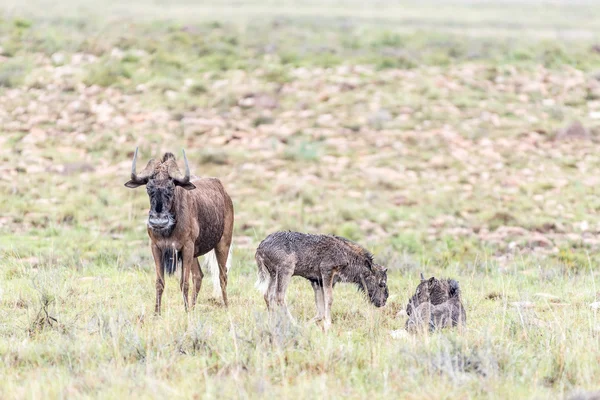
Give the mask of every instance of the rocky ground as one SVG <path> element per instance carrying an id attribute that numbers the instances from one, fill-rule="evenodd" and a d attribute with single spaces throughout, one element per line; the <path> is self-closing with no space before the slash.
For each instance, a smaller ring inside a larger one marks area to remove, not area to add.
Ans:
<path id="1" fill-rule="evenodd" d="M 102 24 L 88 17 L 71 17 L 72 9 L 57 17 L 6 11 L 0 22 L 0 364 L 0 398 L 154 397 L 329 397 L 478 398 L 591 396 L 600 376 L 597 265 L 600 259 L 598 182 L 600 163 L 596 154 L 600 137 L 600 52 L 594 39 L 597 29 L 590 4 L 570 9 L 571 20 L 560 19 L 565 10 L 556 5 L 543 8 L 544 22 L 533 22 L 517 12 L 513 25 L 499 22 L 511 7 L 462 7 L 462 14 L 423 14 L 421 8 L 394 9 L 404 26 L 394 30 L 394 15 L 365 18 L 331 4 L 325 9 L 333 15 L 314 18 L 306 6 L 291 13 L 275 6 L 252 10 L 263 16 L 248 24 L 220 19 L 196 22 L 173 7 L 160 19 L 149 16 Z M 203 286 L 197 311 L 185 315 L 176 280 L 168 279 L 162 318 L 153 317 L 154 271 L 144 226 L 149 202 L 143 190 L 125 189 L 135 148 L 140 147 L 139 165 L 166 152 L 186 151 L 193 174 L 220 177 L 233 199 L 236 213 L 229 310 L 222 308 Z M 254 248 L 268 233 L 285 229 L 338 234 L 362 243 L 389 269 L 390 298 L 383 310 L 369 307 L 351 287 L 336 287 L 333 328 L 326 336 L 317 326 L 302 324 L 314 314 L 313 295 L 306 283 L 294 280 L 287 300 L 302 326 L 269 323 L 261 296 L 254 289 Z M 468 330 L 415 338 L 404 331 L 406 301 L 422 273 L 459 279 L 468 316 Z M 579 30 L 587 34 L 557 40 L 551 33 Z M 249 2 L 242 2 L 234 15 L 249 11 Z M 522 34 L 522 25 L 541 36 Z M 428 30 L 405 30 L 412 23 Z"/>

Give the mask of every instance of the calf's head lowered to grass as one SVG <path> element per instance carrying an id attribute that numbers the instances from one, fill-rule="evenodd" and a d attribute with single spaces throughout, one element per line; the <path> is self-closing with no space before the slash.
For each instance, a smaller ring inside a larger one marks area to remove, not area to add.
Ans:
<path id="1" fill-rule="evenodd" d="M 374 263 L 371 268 L 366 272 L 363 273 L 361 277 L 362 283 L 359 287 L 367 293 L 370 301 L 377 307 L 381 307 L 385 305 L 389 294 L 387 283 L 387 270 L 388 269 Z"/>

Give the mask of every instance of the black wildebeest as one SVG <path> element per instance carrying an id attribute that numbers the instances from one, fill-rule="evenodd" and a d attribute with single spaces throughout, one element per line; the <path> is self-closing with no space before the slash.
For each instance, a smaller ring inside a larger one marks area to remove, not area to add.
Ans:
<path id="1" fill-rule="evenodd" d="M 466 313 L 461 300 L 461 293 L 459 284 L 456 280 L 450 279 L 439 279 L 432 277 L 427 281 L 421 273 L 421 281 L 416 290 L 414 295 L 409 299 L 406 310 L 408 317 L 406 324 L 406 330 L 413 332 L 423 331 L 427 329 L 431 331 L 438 329 L 457 326 L 462 327 L 466 326 Z"/>
<path id="2" fill-rule="evenodd" d="M 341 237 L 325 235 L 316 235 L 293 232 L 276 232 L 266 237 L 258 246 L 255 256 L 258 268 L 258 279 L 257 286 L 263 292 L 268 310 L 272 309 L 274 303 L 284 308 L 291 320 L 285 300 L 286 290 L 292 276 L 302 276 L 310 281 L 314 291 L 317 311 L 314 321 L 324 320 L 324 329 L 330 328 L 331 322 L 330 310 L 333 300 L 332 289 L 337 282 L 352 282 L 361 290 L 366 293 L 373 304 L 378 307 L 384 306 L 388 297 L 387 278 L 387 269 L 374 263 L 372 255 L 358 244 Z"/>
<path id="3" fill-rule="evenodd" d="M 165 153 L 161 160 L 151 159 L 143 171 L 136 173 L 136 162 L 138 149 L 136 148 L 132 164 L 131 179 L 124 185 L 132 189 L 145 184 L 150 201 L 150 209 L 147 224 L 156 271 L 156 296 L 155 313 L 160 314 L 162 294 L 165 286 L 164 273 L 173 274 L 179 261 L 182 266 L 181 286 L 186 312 L 188 308 L 189 277 L 191 271 L 194 287 L 191 304 L 193 309 L 204 277 L 197 257 L 207 254 L 205 262 L 210 268 L 215 288 L 219 286 L 224 303 L 228 305 L 227 292 L 227 275 L 231 260 L 231 246 L 234 214 L 232 201 L 219 180 L 215 178 L 205 178 L 191 177 L 188 162 L 184 151 L 185 175 L 180 174 L 173 153 Z"/>

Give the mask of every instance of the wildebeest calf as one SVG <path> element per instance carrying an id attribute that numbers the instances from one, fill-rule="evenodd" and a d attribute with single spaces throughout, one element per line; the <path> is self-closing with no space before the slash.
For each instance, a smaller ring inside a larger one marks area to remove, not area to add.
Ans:
<path id="1" fill-rule="evenodd" d="M 276 232 L 264 239 L 258 247 L 255 257 L 257 264 L 259 277 L 257 285 L 263 293 L 268 309 L 272 309 L 274 303 L 284 308 L 291 320 L 285 300 L 285 293 L 292 276 L 302 276 L 310 281 L 314 291 L 317 311 L 314 321 L 324 320 L 324 329 L 330 328 L 331 322 L 330 310 L 333 301 L 332 290 L 337 281 L 354 283 L 361 290 L 367 293 L 370 300 L 377 307 L 384 306 L 388 297 L 387 278 L 387 269 L 374 263 L 372 255 L 361 246 L 347 239 L 338 236 L 305 234 L 296 232 Z"/>
<path id="2" fill-rule="evenodd" d="M 421 331 L 428 329 L 431 331 L 442 328 L 466 325 L 466 313 L 461 301 L 460 287 L 457 281 L 450 279 L 444 279 L 440 280 L 434 277 L 427 280 L 426 281 L 421 273 L 421 281 L 417 288 L 415 293 L 410 299 L 406 309 L 408 315 L 408 319 L 406 323 L 406 330 L 413 332 Z"/>

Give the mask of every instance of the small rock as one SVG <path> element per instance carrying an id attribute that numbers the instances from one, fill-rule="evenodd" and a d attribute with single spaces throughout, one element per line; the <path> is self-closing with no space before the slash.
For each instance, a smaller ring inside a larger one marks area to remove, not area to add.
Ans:
<path id="1" fill-rule="evenodd" d="M 557 132 L 556 138 L 557 140 L 580 139 L 587 139 L 591 136 L 589 130 L 584 127 L 582 123 L 578 121 L 574 121 L 574 122 L 567 126 Z"/>
<path id="2" fill-rule="evenodd" d="M 590 307 L 594 310 L 599 310 L 600 308 L 600 301 L 596 301 L 598 302 L 594 302 L 590 304 Z"/>
<path id="3" fill-rule="evenodd" d="M 121 49 L 117 48 L 113 48 L 110 55 L 112 58 L 121 59 L 124 57 L 124 53 Z"/>
<path id="4" fill-rule="evenodd" d="M 40 265 L 40 259 L 37 257 L 28 257 L 20 260 L 25 263 L 30 265 L 32 267 L 38 267 L 36 266 Z"/>
<path id="5" fill-rule="evenodd" d="M 65 62 L 65 55 L 61 53 L 53 53 L 51 57 L 53 64 L 57 65 L 58 66 L 63 65 Z"/>
<path id="6" fill-rule="evenodd" d="M 172 90 L 168 90 L 165 92 L 165 96 L 170 100 L 173 100 L 177 98 L 177 92 L 176 92 Z"/>
<path id="7" fill-rule="evenodd" d="M 404 339 L 410 337 L 410 335 L 407 331 L 403 329 L 398 329 L 400 330 L 396 330 L 390 331 L 390 334 L 393 339 Z"/>
<path id="8" fill-rule="evenodd" d="M 545 248 L 552 247 L 553 245 L 552 241 L 540 234 L 536 234 L 529 238 L 528 242 L 531 247 L 541 247 Z"/>
<path id="9" fill-rule="evenodd" d="M 369 116 L 368 120 L 368 124 L 373 127 L 376 128 L 382 128 L 383 124 L 384 124 L 389 121 L 392 120 L 392 115 L 389 111 L 385 109 L 381 109 Z"/>
<path id="10" fill-rule="evenodd" d="M 29 133 L 30 134 L 26 135 L 22 140 L 22 143 L 27 144 L 36 144 L 42 142 L 43 142 L 47 139 L 47 135 L 45 131 L 41 129 L 37 128 L 32 128 Z"/>

